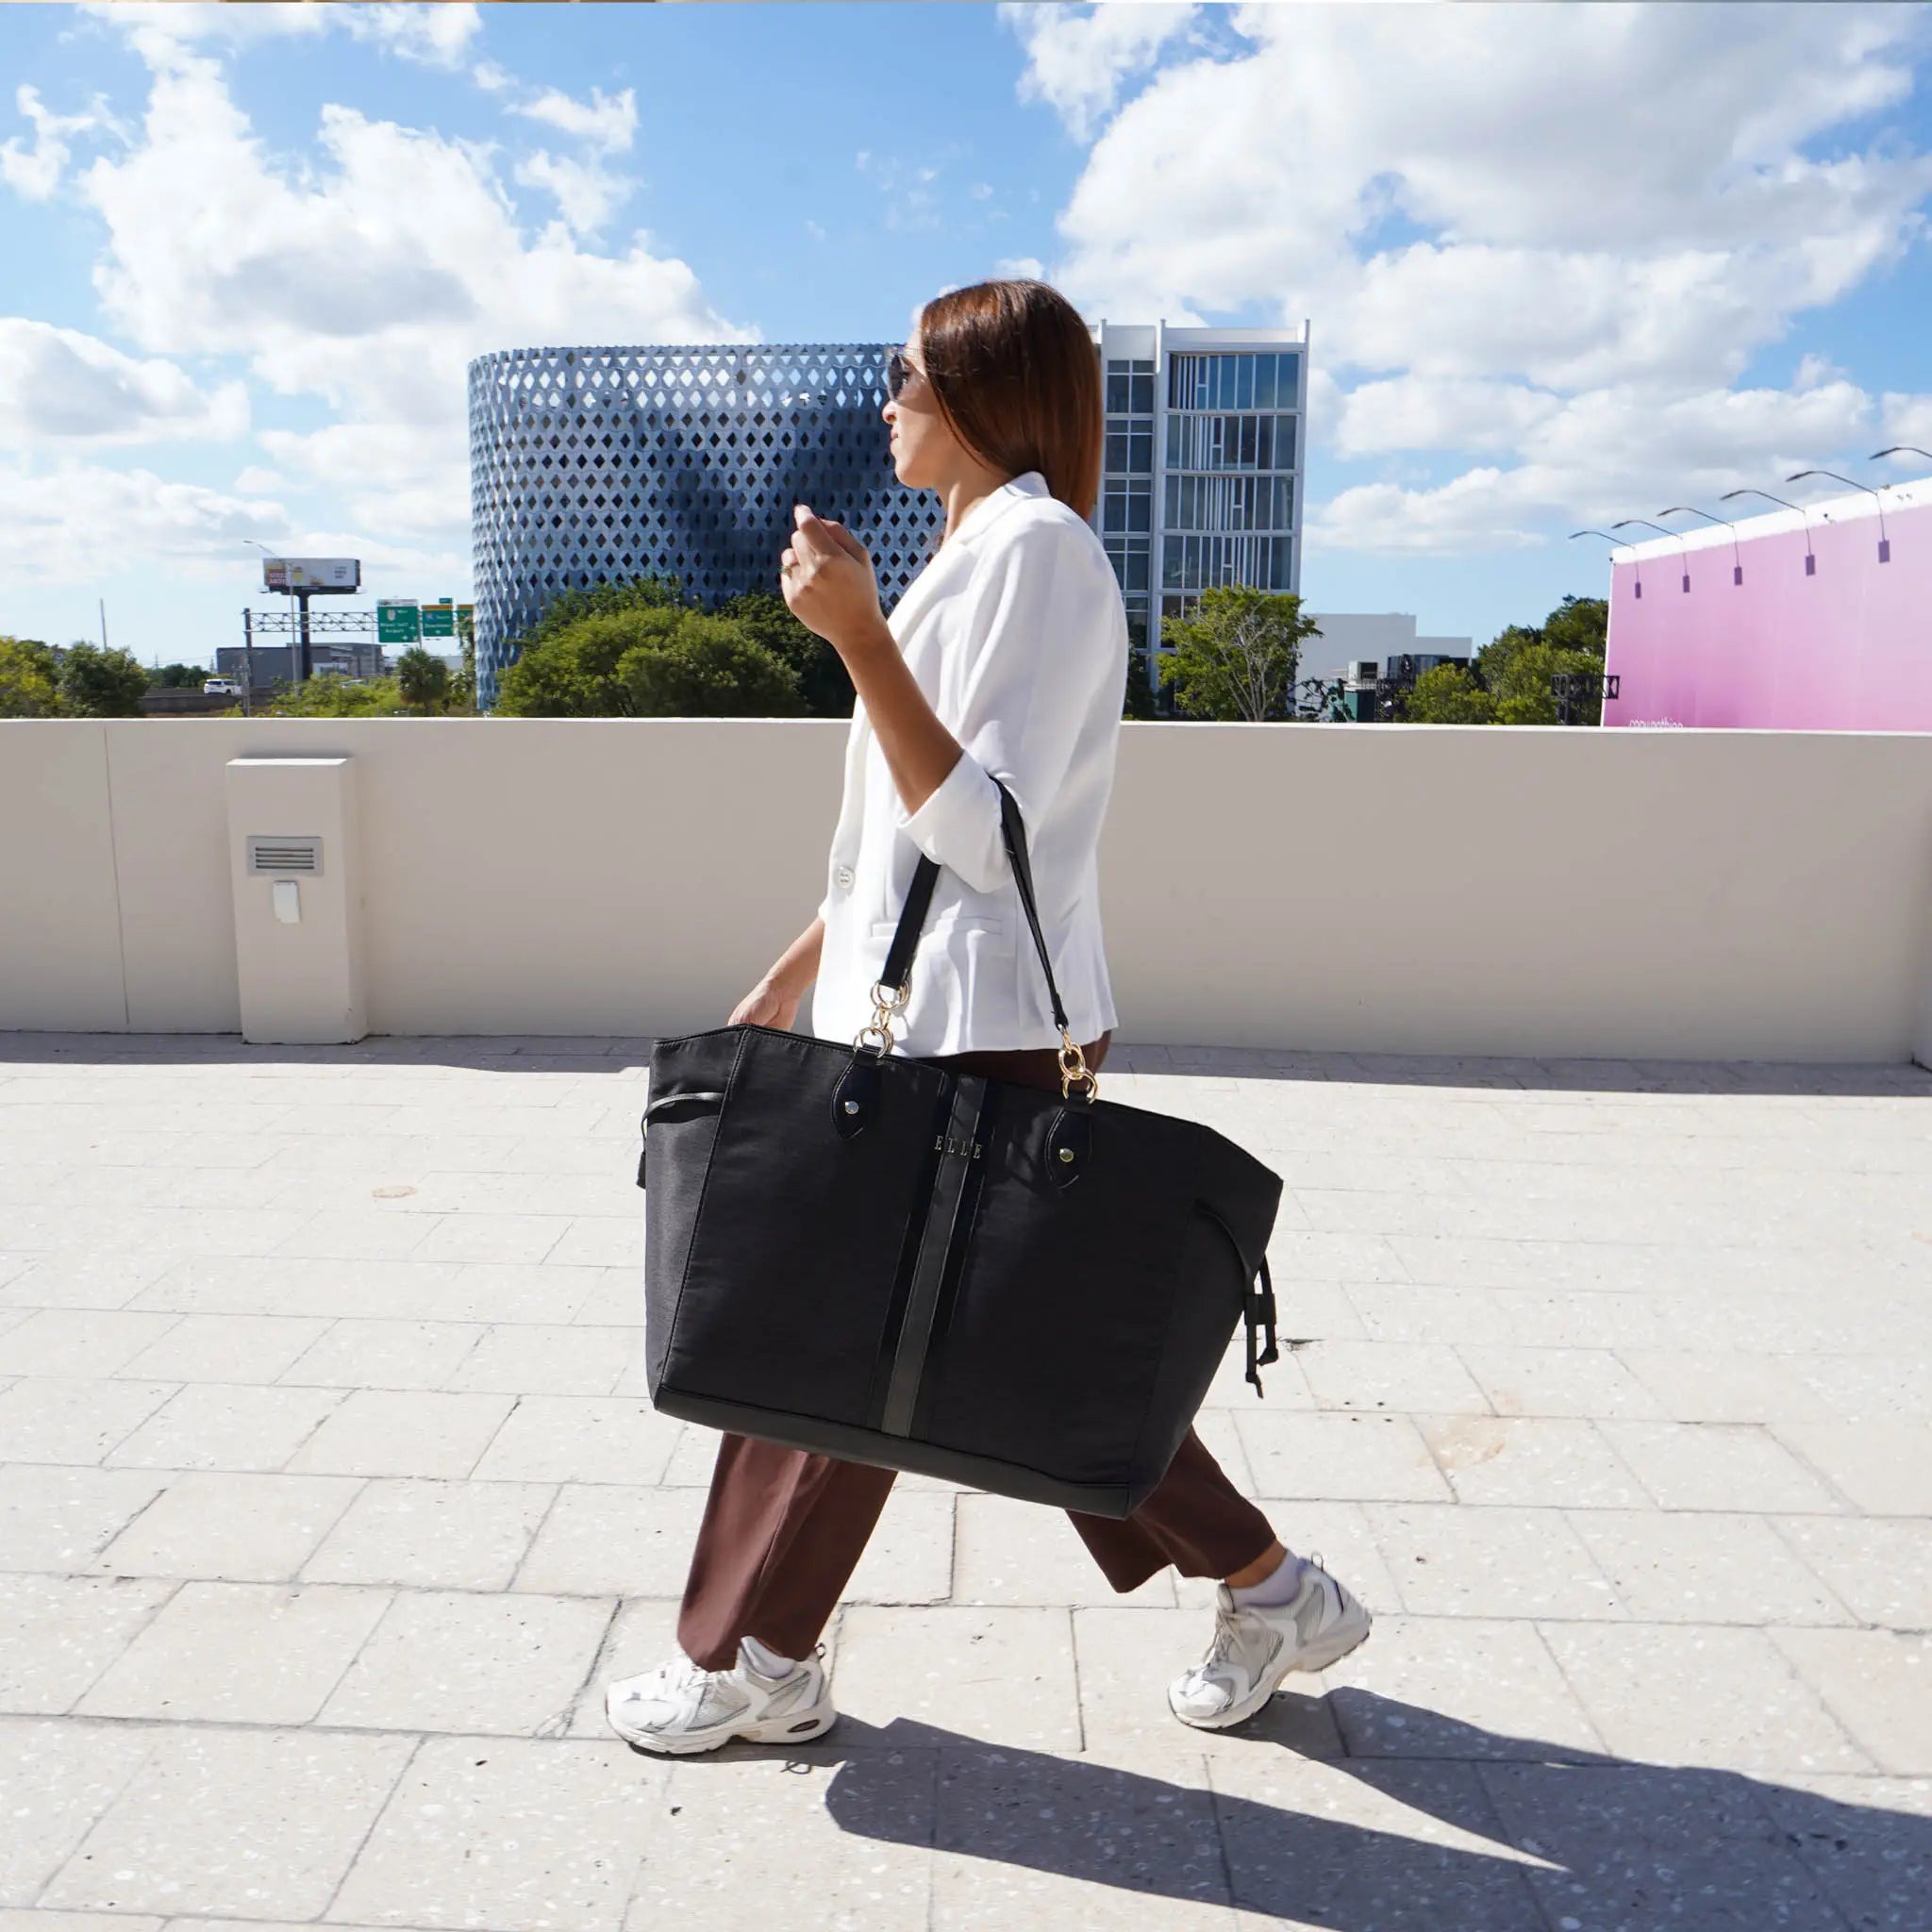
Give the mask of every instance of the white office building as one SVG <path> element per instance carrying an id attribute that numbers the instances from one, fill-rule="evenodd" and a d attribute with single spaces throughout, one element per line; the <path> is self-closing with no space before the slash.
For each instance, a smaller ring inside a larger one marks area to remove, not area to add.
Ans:
<path id="1" fill-rule="evenodd" d="M 1413 658 L 1418 673 L 1446 661 L 1468 661 L 1474 654 L 1472 638 L 1420 635 L 1416 616 L 1407 613 L 1327 613 L 1305 611 L 1321 632 L 1303 641 L 1297 679 L 1351 680 L 1357 665 L 1372 664 L 1378 668 L 1369 676 L 1386 675 L 1390 666 L 1405 658 Z"/>

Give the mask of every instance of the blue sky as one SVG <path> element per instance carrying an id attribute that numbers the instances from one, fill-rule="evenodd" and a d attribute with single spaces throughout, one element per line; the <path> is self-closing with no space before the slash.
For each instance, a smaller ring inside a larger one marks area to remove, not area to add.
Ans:
<path id="1" fill-rule="evenodd" d="M 1607 547 L 1567 531 L 1756 485 L 1814 464 L 1881 481 L 1932 467 L 1863 460 L 1885 442 L 1932 443 L 1932 17 L 1921 6 L 1433 7 L 730 3 L 697 6 L 0 7 L 0 628 L 62 641 L 98 631 L 149 658 L 207 660 L 258 582 L 248 537 L 278 549 L 362 555 L 372 593 L 430 596 L 469 591 L 462 365 L 480 350 L 542 341 L 890 341 L 938 290 L 1002 273 L 1044 275 L 1093 319 L 1313 325 L 1304 596 L 1316 609 L 1414 611 L 1424 632 L 1488 636 L 1607 582 Z"/>

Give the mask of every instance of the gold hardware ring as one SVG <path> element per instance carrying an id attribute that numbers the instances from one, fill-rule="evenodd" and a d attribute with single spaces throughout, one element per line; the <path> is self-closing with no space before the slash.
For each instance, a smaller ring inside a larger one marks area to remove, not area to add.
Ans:
<path id="1" fill-rule="evenodd" d="M 1062 1042 L 1058 1056 L 1060 1068 L 1063 1098 L 1069 1097 L 1073 1084 L 1083 1079 L 1087 1086 L 1087 1098 L 1091 1101 L 1098 1097 L 1097 1074 L 1086 1065 L 1081 1048 L 1073 1041 L 1070 1034 L 1062 1030 L 1061 1037 Z"/>

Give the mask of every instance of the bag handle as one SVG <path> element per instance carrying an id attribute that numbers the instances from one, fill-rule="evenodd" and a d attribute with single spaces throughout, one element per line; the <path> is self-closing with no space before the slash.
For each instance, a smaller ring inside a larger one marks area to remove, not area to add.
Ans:
<path id="1" fill-rule="evenodd" d="M 996 775 L 992 778 L 1000 797 L 1002 837 L 1033 942 L 1047 983 L 1054 1020 L 1062 1041 L 1058 1050 L 1063 1099 L 1076 1082 L 1085 1082 L 1089 1100 L 1098 1096 L 1097 1075 L 1086 1065 L 1079 1045 L 1071 1039 L 1068 1017 L 1059 994 L 1039 917 L 1023 816 L 1008 787 Z M 940 865 L 922 853 L 902 908 L 879 982 L 874 987 L 874 1018 L 858 1038 L 860 1044 L 869 1033 L 882 1037 L 881 1053 L 891 1045 L 890 1021 L 905 1006 L 913 954 L 929 909 Z"/>

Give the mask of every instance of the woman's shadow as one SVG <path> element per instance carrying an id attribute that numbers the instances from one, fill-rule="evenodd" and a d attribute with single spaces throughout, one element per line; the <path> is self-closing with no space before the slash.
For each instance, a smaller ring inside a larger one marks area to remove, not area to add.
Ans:
<path id="1" fill-rule="evenodd" d="M 874 1728 L 851 1720 L 797 1767 L 835 1765 L 824 1803 L 839 1826 L 858 1838 L 937 1849 L 1151 1897 L 1225 1905 L 1352 1932 L 1700 1932 L 1711 1927 L 1749 1932 L 1925 1932 L 1932 1924 L 1932 1819 L 1720 1770 L 1657 1766 L 1495 1734 L 1349 1686 L 1332 1697 L 1351 1739 L 1425 1738 L 1429 1757 L 1315 1757 L 1256 1736 L 1251 1752 L 1216 1749 L 1208 1789 L 1075 1757 L 998 1747 L 908 1720 Z M 1320 1699 L 1279 1697 L 1264 1731 L 1315 1734 Z"/>

